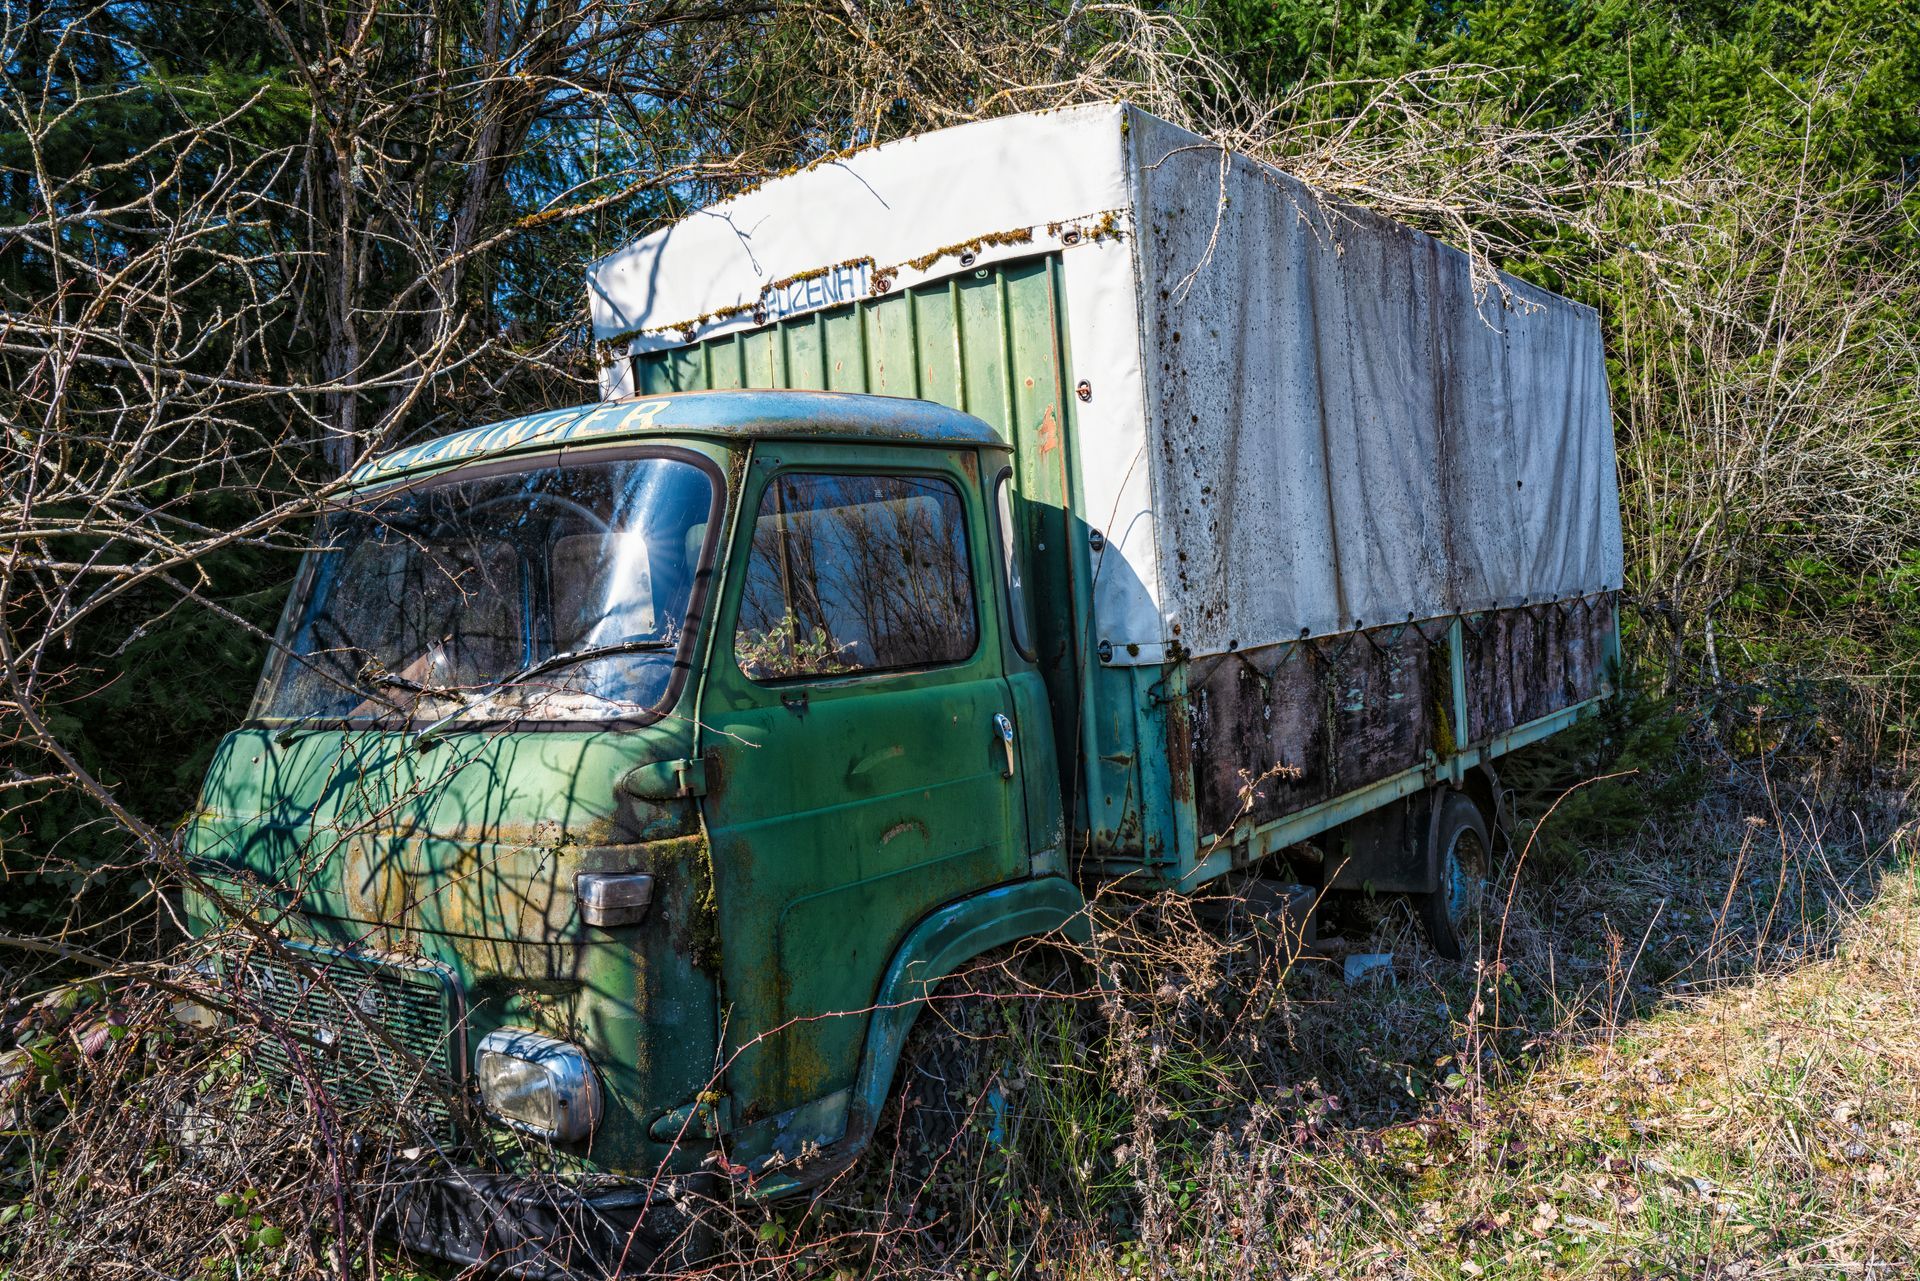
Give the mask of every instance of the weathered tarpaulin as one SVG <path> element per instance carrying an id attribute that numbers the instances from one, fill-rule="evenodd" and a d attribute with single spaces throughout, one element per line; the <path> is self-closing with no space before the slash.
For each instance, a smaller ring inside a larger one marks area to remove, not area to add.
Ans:
<path id="1" fill-rule="evenodd" d="M 1296 179 L 1242 157 L 1232 157 L 1221 200 L 1221 152 L 1159 121 L 1135 116 L 1131 132 L 1137 168 L 1144 326 L 1161 605 L 1195 653 L 1593 593 L 1621 585 L 1621 547 L 1610 413 L 1599 324 L 1592 310 L 1507 277 L 1477 292 L 1466 255 L 1387 219 L 1318 202 Z"/>
<path id="2" fill-rule="evenodd" d="M 1130 108 L 1107 105 L 987 121 L 864 151 L 779 179 L 656 233 L 594 267 L 590 287 L 597 336 L 625 352 L 677 346 L 1030 255 L 1061 255 L 1073 406 L 1073 515 L 1092 533 L 1094 623 L 1104 662 L 1121 665 L 1240 650 L 1388 624 L 1577 597 L 1621 585 L 1621 548 L 1610 417 L 1598 320 L 1592 310 L 1506 277 L 1477 289 L 1465 255 L 1393 222 L 1319 201 L 1294 179 Z M 616 352 L 604 382 L 608 396 L 628 390 L 632 369 Z"/>

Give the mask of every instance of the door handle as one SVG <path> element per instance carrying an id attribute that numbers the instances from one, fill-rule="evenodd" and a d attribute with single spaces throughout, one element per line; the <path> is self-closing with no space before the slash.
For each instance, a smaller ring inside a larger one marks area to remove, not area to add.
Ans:
<path id="1" fill-rule="evenodd" d="M 1003 777 L 1011 779 L 1015 774 L 1014 727 L 1012 720 L 1004 713 L 996 713 L 993 719 L 997 735 L 1005 751 L 1005 763 L 1003 769 Z"/>

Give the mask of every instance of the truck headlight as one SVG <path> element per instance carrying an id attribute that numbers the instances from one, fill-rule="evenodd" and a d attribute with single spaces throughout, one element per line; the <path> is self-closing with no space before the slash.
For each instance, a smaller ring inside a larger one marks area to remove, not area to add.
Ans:
<path id="1" fill-rule="evenodd" d="M 602 1110 L 601 1090 L 585 1053 L 579 1047 L 530 1031 L 509 1028 L 492 1031 L 481 1040 L 476 1055 L 476 1073 L 482 1103 L 493 1116 L 512 1127 L 553 1142 L 576 1142 L 587 1137 L 599 1123 Z"/>

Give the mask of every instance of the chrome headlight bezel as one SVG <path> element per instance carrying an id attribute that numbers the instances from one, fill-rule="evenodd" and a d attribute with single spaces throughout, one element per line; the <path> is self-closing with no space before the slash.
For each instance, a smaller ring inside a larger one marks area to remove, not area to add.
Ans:
<path id="1" fill-rule="evenodd" d="M 603 1094 L 587 1054 L 580 1047 L 531 1030 L 501 1027 L 484 1036 L 475 1051 L 474 1076 L 481 1103 L 489 1115 L 507 1127 L 550 1142 L 573 1143 L 587 1139 L 598 1125 L 603 1113 Z"/>

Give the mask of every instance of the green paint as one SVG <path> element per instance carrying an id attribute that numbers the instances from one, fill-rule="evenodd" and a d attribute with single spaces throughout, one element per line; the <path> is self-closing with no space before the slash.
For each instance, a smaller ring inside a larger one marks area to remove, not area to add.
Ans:
<path id="1" fill-rule="evenodd" d="M 259 885 L 256 913 L 298 938 L 420 958 L 448 972 L 466 997 L 470 1045 L 497 1025 L 528 1025 L 589 1047 L 601 1069 L 609 1107 L 588 1163 L 626 1169 L 668 1156 L 670 1149 L 648 1142 L 645 1128 L 663 1107 L 690 1097 L 706 1085 L 716 1043 L 717 995 L 714 978 L 700 968 L 698 922 L 706 861 L 695 801 L 641 802 L 618 787 L 619 779 L 643 759 L 684 755 L 688 731 L 670 722 L 620 733 L 449 733 L 432 751 L 415 752 L 406 733 L 310 731 L 279 744 L 269 728 L 241 729 L 223 741 L 205 785 L 202 809 L 186 833 L 189 852 L 237 894 Z M 651 872 L 657 885 L 649 919 L 640 927 L 601 931 L 580 924 L 571 895 L 575 873 L 598 870 Z M 191 896 L 187 910 L 202 931 L 216 923 L 211 904 Z"/>
<path id="2" fill-rule="evenodd" d="M 913 1025 L 939 981 L 979 955 L 1016 940 L 1055 934 L 1082 944 L 1091 938 L 1091 925 L 1080 891 L 1067 879 L 1051 875 L 991 889 L 949 905 L 920 920 L 900 943 L 877 991 L 858 1074 L 851 1089 L 831 1095 L 831 1108 L 815 1122 L 831 1144 L 825 1165 L 855 1156 L 870 1138 L 889 1096 L 900 1054 Z M 794 1127 L 789 1122 L 783 1135 L 777 1125 L 750 1126 L 739 1134 L 735 1159 L 753 1160 L 782 1150 Z M 774 1197 L 806 1187 L 806 1178 L 781 1173 L 755 1186 L 757 1196 Z"/>
<path id="3" fill-rule="evenodd" d="M 1165 740 L 1165 705 L 1141 698 L 1162 676 L 1161 670 L 1103 667 L 1097 662 L 1088 606 L 1094 585 L 1087 524 L 1078 516 L 1077 399 L 1073 392 L 1060 259 L 1056 253 L 996 266 L 682 347 L 634 357 L 635 387 L 641 397 L 733 387 L 820 388 L 928 401 L 972 414 L 1012 446 L 1018 548 L 1036 617 L 1037 663 L 1008 665 L 1023 724 L 1042 714 L 1052 727 L 1051 745 L 1024 732 L 1022 751 L 1049 760 L 1060 785 L 1044 793 L 1029 788 L 1029 817 L 1036 834 L 1070 829 L 1082 835 L 1076 854 L 1093 853 L 1103 872 L 1118 874 L 1155 867 L 1192 827 L 1191 799 L 1181 800 L 1166 774 L 1144 775 L 1140 762 Z M 1036 776 L 1047 762 L 1027 760 Z"/>

